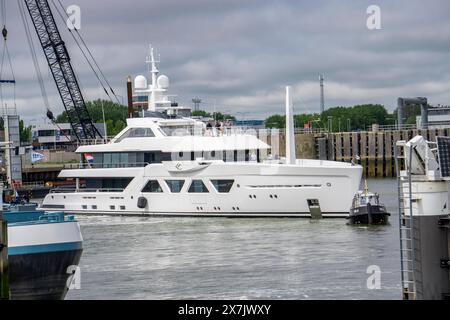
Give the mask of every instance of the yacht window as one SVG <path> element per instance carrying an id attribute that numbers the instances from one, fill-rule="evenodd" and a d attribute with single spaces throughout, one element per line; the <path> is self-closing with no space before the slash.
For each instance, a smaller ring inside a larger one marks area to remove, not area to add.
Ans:
<path id="1" fill-rule="evenodd" d="M 142 191 L 144 193 L 162 193 L 163 191 L 158 181 L 156 180 L 150 180 L 147 184 Z"/>
<path id="2" fill-rule="evenodd" d="M 192 135 L 193 131 L 193 127 L 191 126 L 164 126 L 160 128 L 164 131 L 164 132 L 166 136 L 187 136 Z"/>
<path id="3" fill-rule="evenodd" d="M 234 180 L 211 180 L 212 183 L 217 192 L 222 193 L 229 193 L 234 183 Z"/>
<path id="4" fill-rule="evenodd" d="M 180 193 L 184 185 L 185 181 L 183 180 L 166 180 L 166 182 L 169 188 L 172 193 Z"/>
<path id="5" fill-rule="evenodd" d="M 149 137 L 153 137 L 155 136 L 153 132 L 150 128 L 134 128 L 130 130 L 129 137 L 132 138 Z"/>
<path id="6" fill-rule="evenodd" d="M 189 193 L 207 193 L 209 192 L 202 180 L 193 180 L 191 185 L 189 189 Z"/>
<path id="7" fill-rule="evenodd" d="M 105 153 L 103 156 L 103 163 L 105 168 L 107 168 L 111 167 L 112 163 L 112 154 L 110 153 Z"/>
<path id="8" fill-rule="evenodd" d="M 155 137 L 154 133 L 153 132 L 150 128 L 132 128 L 127 131 L 120 137 L 116 140 L 116 142 L 120 142 L 124 139 L 129 138 L 136 138 L 151 137 Z"/>

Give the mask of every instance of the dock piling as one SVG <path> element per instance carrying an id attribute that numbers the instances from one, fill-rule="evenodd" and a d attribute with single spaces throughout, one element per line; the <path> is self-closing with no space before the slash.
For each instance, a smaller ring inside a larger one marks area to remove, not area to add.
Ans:
<path id="1" fill-rule="evenodd" d="M 7 222 L 2 219 L 2 213 L 0 213 L 0 300 L 9 300 L 10 297 L 9 286 L 8 249 L 7 243 L 8 245 Z"/>

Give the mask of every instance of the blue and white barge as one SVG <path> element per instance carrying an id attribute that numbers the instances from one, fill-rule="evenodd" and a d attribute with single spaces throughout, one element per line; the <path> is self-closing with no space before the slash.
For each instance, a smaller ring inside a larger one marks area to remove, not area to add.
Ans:
<path id="1" fill-rule="evenodd" d="M 8 223 L 8 252 L 11 300 L 61 300 L 65 298 L 78 266 L 83 250 L 83 239 L 78 222 L 72 217 L 65 217 L 63 213 L 49 213 L 37 210 L 37 205 L 32 204 L 13 206 L 4 206 L 3 217 Z"/>

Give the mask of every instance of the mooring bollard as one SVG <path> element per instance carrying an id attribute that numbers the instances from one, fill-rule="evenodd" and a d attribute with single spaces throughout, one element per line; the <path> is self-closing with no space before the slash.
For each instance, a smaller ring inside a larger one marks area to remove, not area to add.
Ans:
<path id="1" fill-rule="evenodd" d="M 9 283 L 9 276 L 8 255 L 8 235 L 7 222 L 2 219 L 2 215 L 0 211 L 0 300 L 10 300 Z"/>

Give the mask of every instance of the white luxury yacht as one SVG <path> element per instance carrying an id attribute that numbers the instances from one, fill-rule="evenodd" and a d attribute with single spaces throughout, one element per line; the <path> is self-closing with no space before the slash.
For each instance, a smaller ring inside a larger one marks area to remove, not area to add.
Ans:
<path id="1" fill-rule="evenodd" d="M 295 145 L 292 106 L 289 89 L 287 95 L 286 159 L 277 157 L 278 152 L 266 143 L 267 139 L 251 132 L 232 128 L 209 128 L 202 122 L 194 119 L 177 116 L 177 109 L 166 94 L 169 84 L 168 77 L 159 74 L 152 49 L 150 59 L 152 82 L 149 86 L 144 76 L 135 77 L 134 85 L 136 94 L 148 96 L 148 111 L 142 113 L 142 117 L 127 119 L 127 127 L 107 144 L 80 146 L 77 151 L 85 161 L 78 169 L 61 171 L 60 178 L 76 181 L 76 189 L 55 189 L 43 200 L 42 209 L 63 211 L 69 214 L 162 216 L 291 217 L 309 217 L 319 209 L 323 217 L 346 217 L 360 185 L 363 168 L 348 163 L 314 160 L 297 160 L 295 156 Z M 276 137 L 272 137 L 271 143 L 278 141 Z"/>

